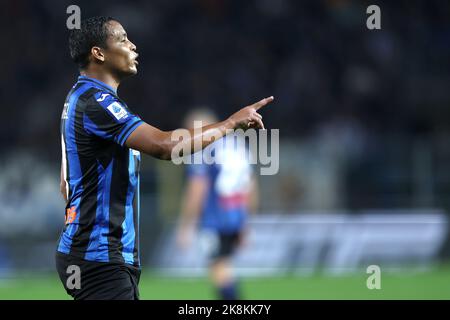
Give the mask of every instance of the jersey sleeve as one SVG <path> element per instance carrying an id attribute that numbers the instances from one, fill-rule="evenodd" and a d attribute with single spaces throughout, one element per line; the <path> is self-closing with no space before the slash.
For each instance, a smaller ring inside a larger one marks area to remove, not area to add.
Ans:
<path id="1" fill-rule="evenodd" d="M 97 136 L 104 139 L 113 141 L 123 146 L 131 133 L 143 122 L 140 117 L 132 113 L 125 104 L 124 104 L 111 94 L 100 91 L 93 95 L 90 102 L 87 106 L 83 116 L 84 129 L 90 134 Z"/>

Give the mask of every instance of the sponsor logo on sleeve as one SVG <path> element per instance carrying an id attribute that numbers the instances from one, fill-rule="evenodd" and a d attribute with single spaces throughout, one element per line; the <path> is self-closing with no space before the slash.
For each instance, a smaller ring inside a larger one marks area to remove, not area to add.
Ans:
<path id="1" fill-rule="evenodd" d="M 101 94 L 101 97 L 96 100 L 99 102 L 100 102 L 104 101 L 107 96 L 109 96 L 109 94 Z"/>
<path id="2" fill-rule="evenodd" d="M 117 120 L 119 120 L 124 119 L 128 117 L 127 111 L 117 102 L 112 102 L 107 108 Z"/>

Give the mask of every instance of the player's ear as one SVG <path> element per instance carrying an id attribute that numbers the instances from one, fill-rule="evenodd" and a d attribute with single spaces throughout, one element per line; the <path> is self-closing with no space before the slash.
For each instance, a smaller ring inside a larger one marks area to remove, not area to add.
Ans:
<path id="1" fill-rule="evenodd" d="M 105 60 L 105 57 L 103 52 L 101 48 L 96 46 L 95 46 L 91 48 L 91 53 L 94 59 L 96 59 L 102 62 L 106 61 Z"/>

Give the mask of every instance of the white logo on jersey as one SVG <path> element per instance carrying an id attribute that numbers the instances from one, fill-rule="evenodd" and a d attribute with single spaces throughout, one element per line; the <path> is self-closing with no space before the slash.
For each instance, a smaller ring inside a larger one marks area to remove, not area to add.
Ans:
<path id="1" fill-rule="evenodd" d="M 117 102 L 112 102 L 107 108 L 114 116 L 117 120 L 119 120 L 128 116 L 127 111 Z"/>
<path id="2" fill-rule="evenodd" d="M 240 145 L 235 146 L 229 142 L 216 149 L 216 158 L 221 167 L 215 184 L 215 188 L 218 194 L 222 196 L 228 196 L 237 193 L 246 192 L 249 186 L 251 175 L 251 170 L 250 163 L 245 158 L 245 148 Z M 228 137 L 224 139 L 230 138 Z"/>
<path id="3" fill-rule="evenodd" d="M 96 100 L 99 102 L 104 101 L 107 96 L 109 96 L 109 94 L 102 94 L 100 98 Z"/>

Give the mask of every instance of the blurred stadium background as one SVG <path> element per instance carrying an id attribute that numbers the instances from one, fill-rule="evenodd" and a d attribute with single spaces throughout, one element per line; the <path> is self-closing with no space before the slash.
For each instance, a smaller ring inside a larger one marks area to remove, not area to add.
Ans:
<path id="1" fill-rule="evenodd" d="M 370 1 L 330 0 L 310 1 L 274 0 L 248 1 L 207 0 L 185 1 L 40 1 L 8 0 L 1 4 L 0 14 L 3 33 L 1 68 L 0 186 L 0 299 L 68 299 L 54 271 L 54 251 L 64 218 L 64 206 L 59 190 L 60 150 L 59 121 L 65 95 L 76 79 L 77 69 L 70 59 L 67 48 L 66 9 L 69 4 L 79 4 L 82 16 L 110 15 L 122 22 L 140 54 L 139 74 L 121 86 L 119 94 L 146 121 L 165 130 L 178 128 L 189 109 L 207 105 L 223 118 L 238 108 L 263 96 L 274 95 L 277 101 L 263 112 L 266 128 L 280 128 L 280 172 L 275 176 L 259 176 L 260 210 L 252 219 L 247 246 L 241 250 L 235 261 L 246 299 L 450 299 L 449 227 L 450 191 L 450 1 Z M 206 278 L 204 260 L 196 249 L 183 253 L 173 246 L 173 229 L 178 216 L 183 177 L 183 167 L 144 157 L 141 178 L 141 244 L 143 267 L 141 294 L 143 299 L 213 299 L 213 291 Z M 381 6 L 382 30 L 370 31 L 366 28 L 366 9 L 371 3 Z M 366 267 L 373 264 L 380 265 L 382 272 L 381 290 L 368 290 Z"/>

